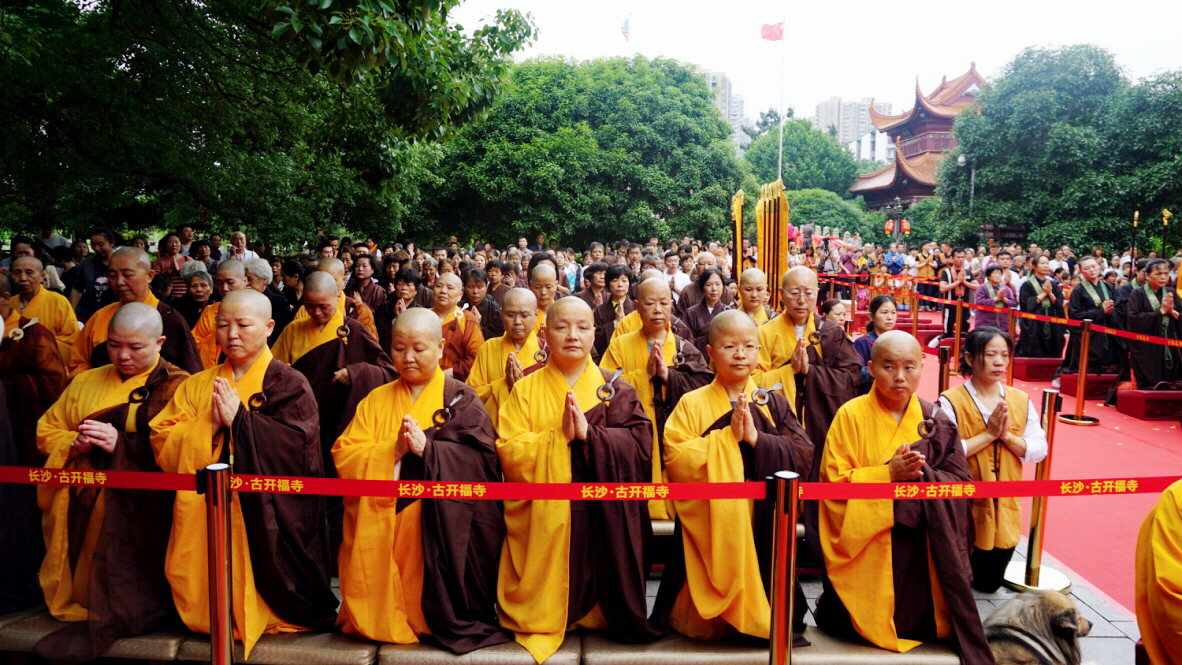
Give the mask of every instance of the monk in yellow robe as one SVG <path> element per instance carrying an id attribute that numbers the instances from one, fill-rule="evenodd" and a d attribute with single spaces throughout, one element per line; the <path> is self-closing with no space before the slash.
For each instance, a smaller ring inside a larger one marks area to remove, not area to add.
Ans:
<path id="1" fill-rule="evenodd" d="M 782 469 L 802 473 L 810 468 L 813 446 L 791 412 L 785 398 L 777 392 L 759 393 L 751 377 L 758 355 L 757 325 L 741 312 L 732 310 L 720 313 L 709 324 L 707 352 L 717 373 L 712 383 L 688 393 L 677 403 L 664 428 L 666 472 L 672 482 L 729 482 L 760 481 Z M 674 502 L 681 534 L 663 574 L 654 611 L 654 622 L 696 639 L 715 639 L 736 633 L 769 639 L 771 618 L 770 595 L 775 509 L 773 502 L 740 500 L 679 500 Z M 793 632 L 802 635 L 807 607 L 798 582 Z M 808 645 L 801 635 L 797 646 Z"/>
<path id="2" fill-rule="evenodd" d="M 341 610 L 337 622 L 344 632 L 372 640 L 405 644 L 426 639 L 459 654 L 511 639 L 497 624 L 493 585 L 505 526 L 495 502 L 440 499 L 345 497 L 344 542 L 340 554 Z M 331 450 L 341 477 L 363 479 L 498 482 L 501 477 L 495 449 L 495 431 L 474 389 L 445 375 L 439 367 L 444 345 L 440 319 L 427 309 L 417 308 L 405 311 L 393 324 L 392 347 L 399 379 L 378 388 L 360 402 L 355 416 Z"/>
<path id="3" fill-rule="evenodd" d="M 925 640 L 949 639 L 964 663 L 971 665 L 994 663 L 972 595 L 969 550 L 972 544 L 972 518 L 970 502 L 953 499 L 912 501 L 884 499 L 864 500 L 821 500 L 820 535 L 826 571 L 815 615 L 819 628 L 842 637 L 861 637 L 880 648 L 906 653 Z M 819 470 L 822 483 L 953 482 L 970 480 L 968 464 L 955 426 L 939 408 L 915 396 L 922 372 L 922 350 L 917 340 L 905 331 L 889 331 L 876 339 L 870 364 L 875 389 L 841 406 L 829 433 Z"/>
<path id="4" fill-rule="evenodd" d="M 212 302 L 206 306 L 193 329 L 193 336 L 200 355 L 203 369 L 209 369 L 219 364 L 222 360 L 222 352 L 217 342 L 216 323 L 220 302 Z M 214 278 L 214 289 L 223 299 L 228 293 L 248 287 L 249 283 L 246 276 L 243 262 L 236 259 L 227 259 L 218 265 Z"/>
<path id="5" fill-rule="evenodd" d="M 443 323 L 444 352 L 439 365 L 446 375 L 459 381 L 466 381 L 481 345 L 484 341 L 479 321 L 471 311 L 458 308 L 463 295 L 463 284 L 454 273 L 442 273 L 432 286 L 433 300 L 432 310 Z"/>
<path id="6" fill-rule="evenodd" d="M 326 272 L 336 280 L 340 294 L 337 301 L 337 308 L 343 317 L 356 319 L 373 336 L 380 339 L 372 309 L 362 301 L 360 297 L 356 295 L 352 298 L 347 298 L 344 293 L 346 271 L 340 259 L 334 258 L 321 258 L 317 265 L 317 272 Z M 301 306 L 294 315 L 293 321 L 298 321 L 309 316 L 305 308 Z"/>
<path id="7" fill-rule="evenodd" d="M 43 263 L 35 257 L 18 257 L 11 263 L 9 274 L 17 293 L 8 300 L 12 310 L 5 319 L 5 329 L 19 328 L 19 319 L 37 320 L 54 334 L 63 363 L 68 363 L 72 346 L 79 332 L 79 327 L 73 308 L 65 297 L 44 288 L 45 272 Z"/>
<path id="8" fill-rule="evenodd" d="M 738 285 L 738 308 L 749 316 L 757 325 L 761 326 L 776 316 L 776 312 L 767 306 L 771 295 L 766 274 L 757 268 L 749 268 L 741 274 Z"/>
<path id="9" fill-rule="evenodd" d="M 39 486 L 46 551 L 39 578 L 50 613 L 60 621 L 76 623 L 44 638 L 34 652 L 56 661 L 80 662 L 94 660 L 119 637 L 146 633 L 172 614 L 172 600 L 163 567 L 173 498 L 166 493 L 95 487 Z M 107 471 L 158 471 L 150 443 L 149 420 L 164 408 L 188 374 L 161 358 L 163 323 L 157 309 L 142 303 L 127 303 L 111 317 L 106 344 L 113 363 L 78 374 L 60 398 L 38 421 L 38 443 L 48 457 L 46 468 L 92 473 Z"/>
<path id="10" fill-rule="evenodd" d="M 109 364 L 106 341 L 110 320 L 121 305 L 132 302 L 141 302 L 156 308 L 160 312 L 163 323 L 165 342 L 160 354 L 165 360 L 188 372 L 192 373 L 202 370 L 201 361 L 193 337 L 183 316 L 168 305 L 159 301 L 148 287 L 155 275 L 149 255 L 139 248 L 127 246 L 113 251 L 107 263 L 111 289 L 119 300 L 96 311 L 88 320 L 76 338 L 70 354 L 68 369 L 71 377 L 91 368 Z"/>
<path id="11" fill-rule="evenodd" d="M 709 383 L 713 376 L 692 340 L 678 336 L 672 330 L 672 292 L 664 280 L 649 279 L 638 286 L 635 306 L 642 322 L 642 328 L 612 340 L 599 365 L 608 372 L 622 371 L 621 378 L 635 389 L 647 416 L 653 424 L 653 440 L 658 447 L 661 443 L 665 420 L 682 395 Z M 652 519 L 672 519 L 672 503 L 657 499 L 649 501 L 649 514 Z M 663 482 L 666 478 L 659 449 L 652 457 L 651 482 Z"/>
<path id="12" fill-rule="evenodd" d="M 604 630 L 614 639 L 627 642 L 645 642 L 655 636 L 645 617 L 646 542 L 651 539 L 651 526 L 645 506 L 638 501 L 505 501 L 506 537 L 501 555 L 497 589 L 501 625 L 512 632 L 539 664 L 558 651 L 567 630 L 576 627 Z M 605 386 L 611 377 L 589 360 L 594 333 L 591 308 L 580 298 L 563 298 L 553 304 L 547 314 L 546 340 L 551 353 L 546 364 L 517 382 L 501 409 L 497 449 L 506 482 L 647 482 L 651 475 L 651 426 L 632 387 L 618 379 Z"/>
<path id="13" fill-rule="evenodd" d="M 467 382 L 471 385 L 483 402 L 496 428 L 499 408 L 506 399 L 515 382 L 521 379 L 526 368 L 537 362 L 539 347 L 535 330 L 536 314 L 536 297 L 528 289 L 514 288 L 505 293 L 500 314 L 505 332 L 502 336 L 485 341 L 478 352 Z"/>
<path id="14" fill-rule="evenodd" d="M 541 339 L 545 338 L 541 334 L 545 325 L 546 313 L 551 305 L 558 297 L 558 277 L 554 266 L 548 263 L 540 263 L 533 268 L 528 277 L 528 289 L 533 292 L 536 298 L 538 306 L 534 332 Z"/>
<path id="15" fill-rule="evenodd" d="M 306 380 L 296 370 L 274 359 L 266 343 L 273 327 L 269 299 L 251 288 L 228 293 L 219 307 L 217 336 L 227 361 L 184 381 L 166 408 L 152 420 L 152 443 L 159 466 L 166 472 L 190 474 L 215 462 L 229 462 L 234 473 L 316 478 L 323 475 L 316 404 Z M 327 524 L 323 498 L 314 495 L 235 492 L 231 503 L 232 622 L 236 639 L 242 640 L 247 657 L 262 634 L 330 629 L 335 621 L 337 601 L 329 585 Z M 209 612 L 205 500 L 194 492 L 177 492 L 165 568 L 179 616 L 193 632 L 209 633 Z"/>
<path id="16" fill-rule="evenodd" d="M 1182 590 L 1179 583 L 1182 578 L 1182 480 L 1166 489 L 1143 523 L 1137 542 L 1135 577 L 1135 609 L 1143 643 L 1152 665 L 1182 665 Z"/>

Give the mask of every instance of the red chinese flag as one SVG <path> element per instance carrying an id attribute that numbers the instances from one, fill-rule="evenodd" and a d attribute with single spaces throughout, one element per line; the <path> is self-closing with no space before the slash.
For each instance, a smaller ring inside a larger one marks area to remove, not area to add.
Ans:
<path id="1" fill-rule="evenodd" d="M 783 40 L 783 22 L 775 24 L 763 24 L 761 31 L 761 37 L 766 40 L 777 41 Z"/>

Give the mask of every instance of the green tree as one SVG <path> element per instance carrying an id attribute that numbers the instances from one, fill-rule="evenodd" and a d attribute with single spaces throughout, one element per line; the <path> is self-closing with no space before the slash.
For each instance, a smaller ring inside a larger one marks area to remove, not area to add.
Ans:
<path id="1" fill-rule="evenodd" d="M 422 215 L 424 225 L 445 224 L 482 239 L 504 240 L 541 231 L 575 245 L 595 239 L 638 238 L 652 233 L 720 237 L 727 225 L 730 196 L 740 184 L 740 172 L 729 138 L 730 129 L 713 106 L 705 80 L 689 67 L 671 60 L 639 57 L 577 62 L 556 57 L 527 61 L 514 68 L 509 86 L 484 121 L 468 127 L 449 144 L 439 172 L 444 184 L 437 198 L 425 202 Z"/>
<path id="2" fill-rule="evenodd" d="M 783 161 L 783 178 L 785 186 L 788 190 L 815 188 L 828 190 L 842 196 L 848 196 L 847 189 L 857 175 L 857 166 L 851 154 L 839 144 L 835 138 L 813 128 L 808 120 L 795 119 L 786 123 L 784 128 Z M 761 183 L 774 182 L 777 177 L 779 138 L 778 132 L 770 132 L 753 141 L 744 154 L 752 166 L 753 173 Z"/>
<path id="3" fill-rule="evenodd" d="M 43 0 L 36 8 L 5 9 L 1 41 L 22 44 L 21 56 L 0 45 L 0 83 L 8 93 L 0 101 L 6 127 L 0 134 L 0 180 L 0 226 L 26 226 L 31 215 L 55 214 L 69 229 L 102 222 L 124 230 L 155 228 L 208 216 L 212 228 L 244 227 L 280 243 L 296 242 L 320 229 L 341 227 L 386 236 L 398 231 L 425 189 L 437 183 L 434 167 L 441 154 L 432 140 L 476 118 L 488 108 L 503 84 L 511 55 L 533 35 L 528 18 L 510 11 L 470 36 L 446 17 L 459 0 L 317 2 L 291 5 L 243 0 L 196 3 L 148 0 L 142 2 Z M 348 25 L 344 40 L 325 28 Z M 320 39 L 319 56 L 307 52 Z M 348 31 L 366 35 L 357 42 Z"/>
<path id="4" fill-rule="evenodd" d="M 794 226 L 799 227 L 806 223 L 814 224 L 818 232 L 826 226 L 839 229 L 843 232 L 859 233 L 863 239 L 869 240 L 882 235 L 882 225 L 875 215 L 867 213 L 857 202 L 842 198 L 831 191 L 815 188 L 792 190 L 787 192 L 790 209 L 790 218 Z"/>

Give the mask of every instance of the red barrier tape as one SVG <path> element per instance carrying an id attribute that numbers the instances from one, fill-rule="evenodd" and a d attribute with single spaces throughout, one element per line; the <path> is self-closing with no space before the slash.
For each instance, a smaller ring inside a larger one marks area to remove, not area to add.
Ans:
<path id="1" fill-rule="evenodd" d="M 319 495 L 498 500 L 643 500 L 762 499 L 766 498 L 766 484 L 758 482 L 717 483 L 479 483 L 467 482 L 354 480 L 331 478 L 304 478 L 233 475 L 230 489 L 243 492 L 268 492 Z M 807 500 L 992 498 L 1038 496 L 1127 495 L 1161 492 L 1182 476 L 1157 476 L 1153 477 L 1023 481 L 918 483 L 800 483 L 800 498 Z M 195 475 L 120 471 L 94 472 L 7 466 L 0 466 L 0 483 L 31 484 L 53 486 L 94 486 L 131 489 L 196 491 Z"/>
<path id="2" fill-rule="evenodd" d="M 1141 342 L 1145 342 L 1182 348 L 1182 340 L 1173 339 L 1134 333 L 1122 330 L 1097 325 L 1093 325 L 1092 330 L 1098 332 Z"/>

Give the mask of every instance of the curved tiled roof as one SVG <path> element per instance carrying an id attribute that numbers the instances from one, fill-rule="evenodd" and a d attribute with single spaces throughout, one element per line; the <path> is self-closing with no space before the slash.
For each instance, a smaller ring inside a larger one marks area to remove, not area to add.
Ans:
<path id="1" fill-rule="evenodd" d="M 859 175 L 848 189 L 852 192 L 889 189 L 901 178 L 900 173 L 917 183 L 934 187 L 936 183 L 936 171 L 940 161 L 945 155 L 934 152 L 926 152 L 911 158 L 904 157 L 899 139 L 895 139 L 896 159 L 885 167 L 872 173 Z"/>
<path id="2" fill-rule="evenodd" d="M 952 118 L 970 101 L 961 99 L 973 85 L 981 86 L 983 80 L 977 71 L 974 62 L 966 73 L 949 82 L 945 78 L 930 95 L 923 95 L 917 76 L 915 92 L 915 103 L 913 107 L 902 114 L 892 115 L 883 114 L 874 109 L 872 98 L 869 110 L 871 121 L 879 131 L 885 132 L 907 124 L 913 117 L 917 108 L 921 108 L 930 115 L 945 118 Z"/>

